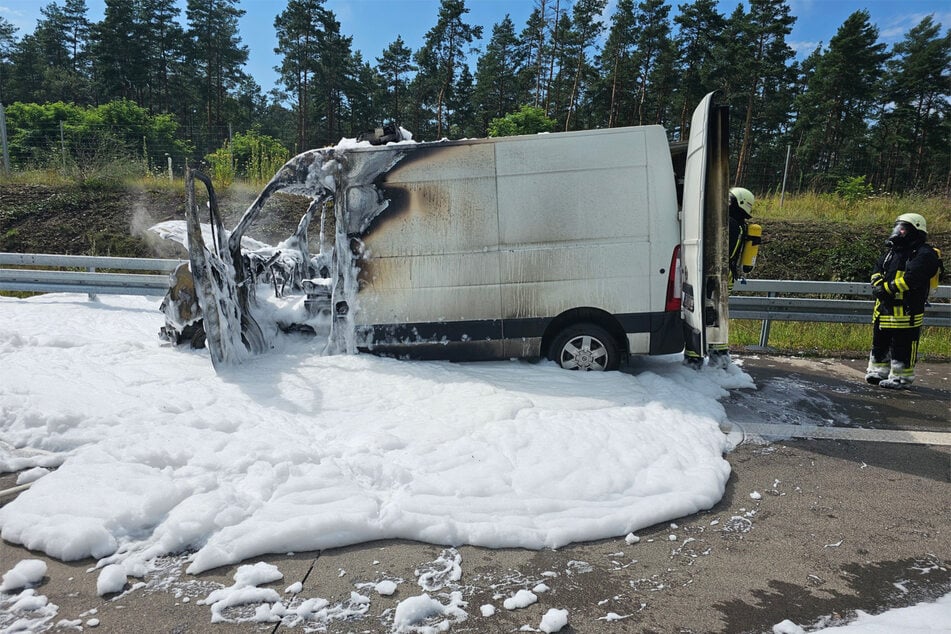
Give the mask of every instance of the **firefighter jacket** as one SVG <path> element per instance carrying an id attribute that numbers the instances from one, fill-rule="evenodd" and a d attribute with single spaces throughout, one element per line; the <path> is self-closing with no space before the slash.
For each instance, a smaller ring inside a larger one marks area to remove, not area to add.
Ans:
<path id="1" fill-rule="evenodd" d="M 913 328 L 922 326 L 924 310 L 930 288 L 930 279 L 937 273 L 939 266 L 939 258 L 935 250 L 928 244 L 921 242 L 902 248 L 891 248 L 880 258 L 873 269 L 871 280 L 876 300 L 873 312 L 873 321 L 878 323 L 880 328 Z"/>

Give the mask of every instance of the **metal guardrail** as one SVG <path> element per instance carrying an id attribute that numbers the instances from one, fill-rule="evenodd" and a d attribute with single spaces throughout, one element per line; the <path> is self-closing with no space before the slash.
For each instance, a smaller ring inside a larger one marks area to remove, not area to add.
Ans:
<path id="1" fill-rule="evenodd" d="M 779 280 L 749 280 L 735 284 L 730 298 L 729 311 L 731 319 L 763 320 L 760 341 L 760 347 L 767 347 L 771 321 L 793 321 L 847 323 L 870 323 L 874 301 L 870 299 L 826 299 L 791 297 L 785 295 L 837 295 L 871 297 L 871 287 L 870 283 Z M 951 327 L 951 286 L 940 286 L 932 290 L 930 297 L 931 303 L 926 307 L 923 323 L 927 326 Z M 744 293 L 758 293 L 762 295 L 748 295 Z"/>
<path id="2" fill-rule="evenodd" d="M 40 254 L 0 253 L 0 290 L 35 292 L 66 292 L 95 294 L 164 295 L 169 285 L 168 273 L 172 272 L 183 260 Z M 142 274 L 103 272 L 96 269 L 144 271 L 154 271 L 160 274 Z M 86 270 L 55 270 L 34 267 L 54 267 Z M 27 268 L 1 268 L 6 266 L 31 267 Z"/>
<path id="3" fill-rule="evenodd" d="M 0 290 L 43 292 L 69 292 L 94 294 L 118 294 L 163 295 L 168 289 L 168 274 L 184 260 L 36 254 L 0 253 Z M 729 305 L 730 318 L 763 320 L 760 346 L 767 346 L 770 323 L 776 321 L 830 322 L 839 323 L 869 323 L 873 304 L 870 299 L 822 299 L 787 296 L 792 295 L 830 295 L 868 298 L 872 294 L 869 283 L 778 280 L 748 280 L 739 282 L 734 286 Z M 931 293 L 932 302 L 925 310 L 924 325 L 951 328 L 951 286 L 940 286 Z M 105 273 L 95 269 L 156 271 L 162 274 Z M 80 268 L 86 271 L 68 271 L 28 268 L 9 269 L 2 266 Z"/>

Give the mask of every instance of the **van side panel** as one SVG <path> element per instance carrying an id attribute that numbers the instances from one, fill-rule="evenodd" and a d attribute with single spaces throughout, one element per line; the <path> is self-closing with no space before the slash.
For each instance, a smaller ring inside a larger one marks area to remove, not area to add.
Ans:
<path id="1" fill-rule="evenodd" d="M 506 249 L 516 249 L 535 244 L 601 242 L 605 237 L 643 235 L 647 216 L 647 160 L 643 130 L 634 129 L 622 131 L 596 131 L 566 135 L 541 135 L 521 137 L 496 144 L 501 246 Z"/>
<path id="2" fill-rule="evenodd" d="M 386 209 L 361 237 L 366 258 L 361 261 L 359 304 L 355 318 L 358 324 L 413 324 L 420 323 L 497 321 L 500 314 L 498 236 L 494 156 L 491 143 L 409 146 L 407 156 L 385 175 L 379 185 L 389 202 Z M 410 328 L 408 332 L 421 332 Z"/>
<path id="3" fill-rule="evenodd" d="M 627 336 L 629 352 L 657 354 L 682 350 L 680 314 L 664 312 L 671 257 L 680 239 L 676 190 L 667 136 L 661 126 L 640 127 L 391 147 L 403 155 L 376 183 L 387 206 L 359 236 L 364 254 L 359 263 L 359 293 L 354 319 L 367 337 L 364 345 L 374 350 L 434 358 L 483 358 L 539 355 L 542 336 L 554 318 L 573 309 L 595 309 L 611 315 Z"/>
<path id="4" fill-rule="evenodd" d="M 572 308 L 591 307 L 618 316 L 624 328 L 636 332 L 651 332 L 650 312 L 663 310 L 671 255 L 679 239 L 676 198 L 667 137 L 660 126 L 594 131 L 555 136 L 521 137 L 496 144 L 501 262 L 502 310 L 507 336 L 540 336 L 544 321 Z M 650 353 L 650 336 L 629 337 L 632 353 Z"/>
<path id="5" fill-rule="evenodd" d="M 635 299 L 629 295 L 632 288 L 646 288 L 650 245 L 645 236 L 638 239 L 630 238 L 593 244 L 568 241 L 543 246 L 531 245 L 502 251 L 501 263 L 503 319 L 515 319 L 557 315 L 571 308 L 582 306 L 598 308 L 610 313 L 627 312 L 632 303 L 642 312 L 649 312 L 649 297 L 642 293 L 643 297 Z"/>

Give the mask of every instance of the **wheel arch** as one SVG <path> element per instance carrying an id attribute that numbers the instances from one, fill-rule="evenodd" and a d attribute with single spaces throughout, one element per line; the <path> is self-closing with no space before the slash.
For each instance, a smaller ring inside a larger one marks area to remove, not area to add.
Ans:
<path id="1" fill-rule="evenodd" d="M 574 324 L 583 323 L 593 323 L 605 329 L 615 341 L 621 354 L 622 360 L 627 358 L 630 353 L 629 343 L 626 334 L 619 321 L 610 313 L 601 309 L 590 307 L 577 307 L 564 312 L 552 319 L 547 326 L 542 337 L 540 352 L 542 358 L 548 357 L 552 343 L 561 331 Z"/>

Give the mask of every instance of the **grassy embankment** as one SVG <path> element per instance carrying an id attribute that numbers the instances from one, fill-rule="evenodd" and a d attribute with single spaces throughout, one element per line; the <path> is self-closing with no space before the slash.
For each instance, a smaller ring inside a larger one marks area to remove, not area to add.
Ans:
<path id="1" fill-rule="evenodd" d="M 758 197 L 754 207 L 754 221 L 763 226 L 764 240 L 756 268 L 750 277 L 764 279 L 867 281 L 875 260 L 883 251 L 883 242 L 898 215 L 908 212 L 921 213 L 928 221 L 930 243 L 941 249 L 946 271 L 942 284 L 948 284 L 951 273 L 951 201 L 946 198 L 905 196 L 868 198 L 850 205 L 837 196 L 805 194 L 786 197 L 781 206 L 778 194 Z M 789 353 L 816 356 L 840 356 L 861 357 L 868 354 L 871 336 L 871 324 L 846 324 L 774 321 L 771 325 L 768 342 L 770 348 Z M 951 328 L 925 327 L 922 333 L 919 352 L 921 360 L 951 360 Z M 730 336 L 732 344 L 739 347 L 757 346 L 760 339 L 761 321 L 731 319 Z"/>

